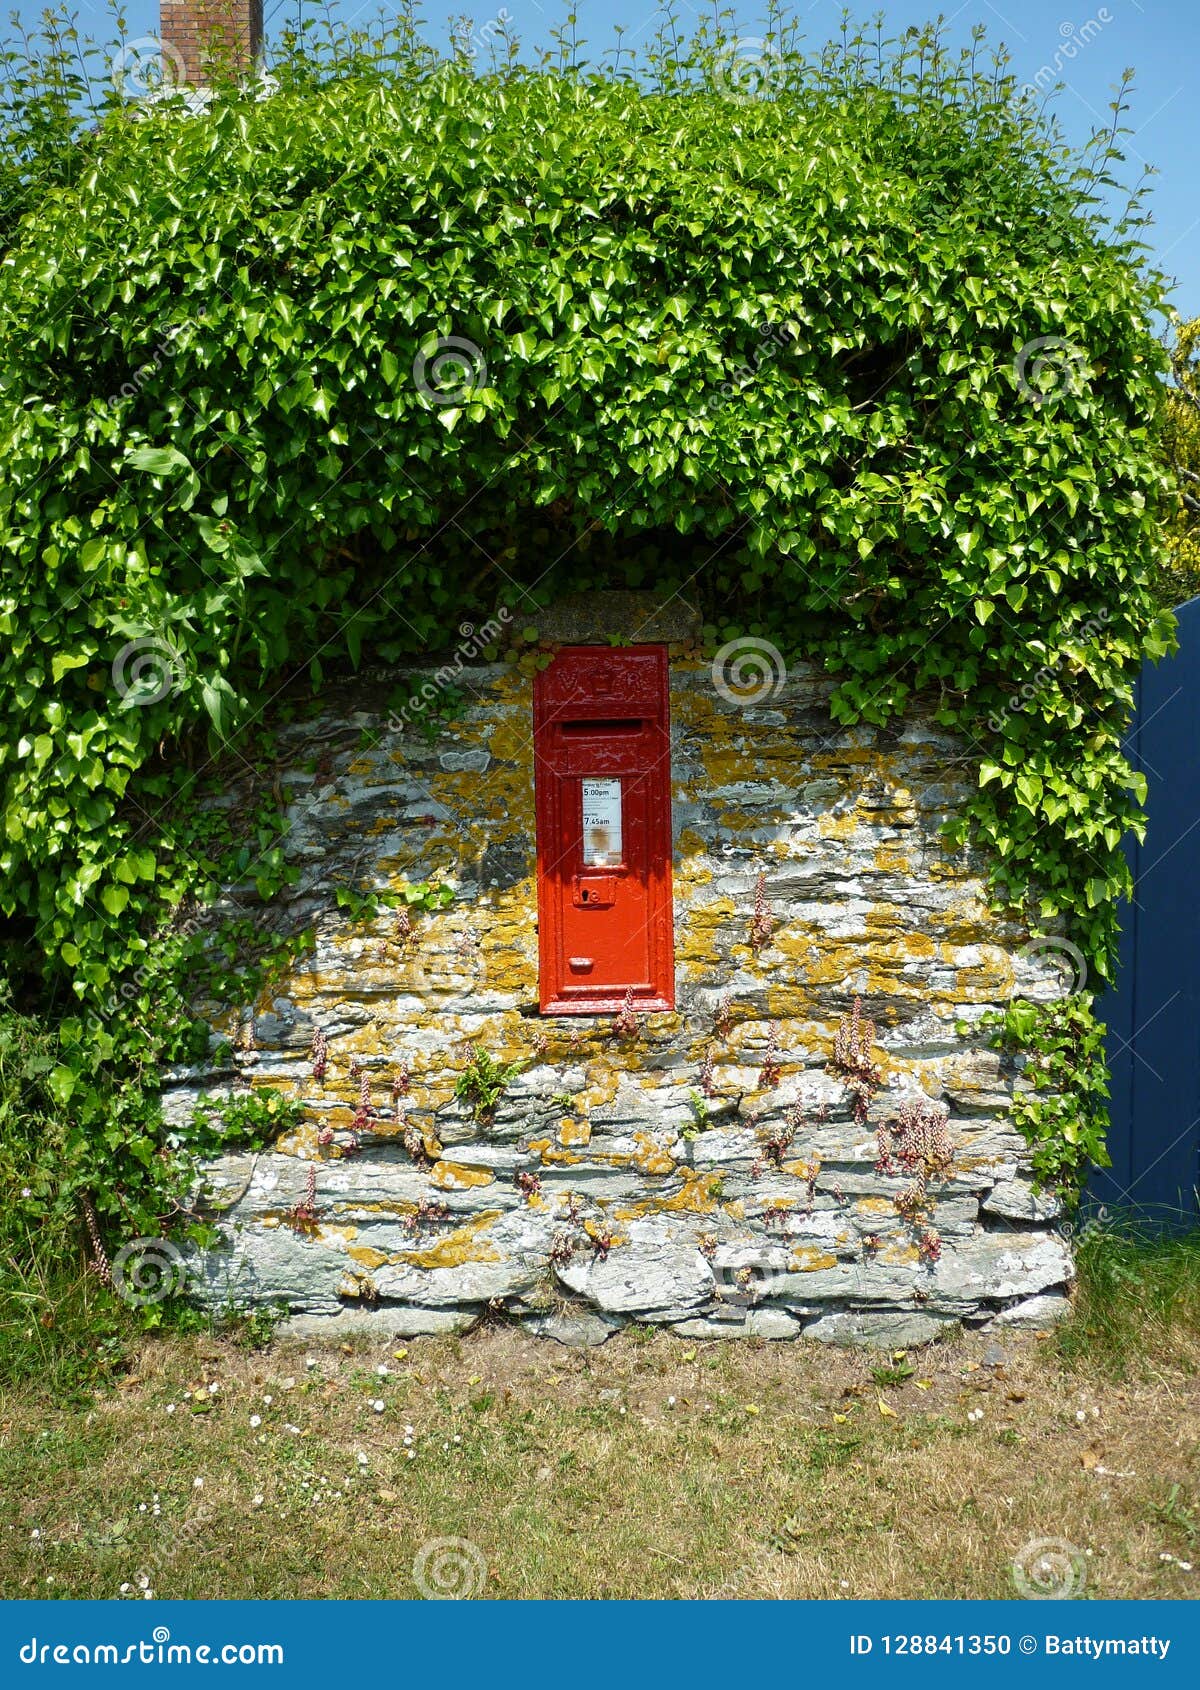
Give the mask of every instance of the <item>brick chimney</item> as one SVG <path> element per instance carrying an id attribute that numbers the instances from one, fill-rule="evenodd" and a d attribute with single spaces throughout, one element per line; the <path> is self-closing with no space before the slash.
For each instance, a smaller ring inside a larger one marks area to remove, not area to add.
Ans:
<path id="1" fill-rule="evenodd" d="M 210 81 L 213 68 L 226 75 L 253 75 L 263 47 L 263 0 L 160 0 L 160 30 L 165 78 L 185 82 L 194 87 L 203 87 Z"/>

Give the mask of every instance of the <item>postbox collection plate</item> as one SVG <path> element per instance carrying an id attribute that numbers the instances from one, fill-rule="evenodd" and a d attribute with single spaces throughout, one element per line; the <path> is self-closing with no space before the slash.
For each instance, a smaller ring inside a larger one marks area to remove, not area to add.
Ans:
<path id="1" fill-rule="evenodd" d="M 619 1011 L 631 990 L 637 1011 L 674 1008 L 670 751 L 668 660 L 665 646 L 643 645 L 624 648 L 578 646 L 561 648 L 550 665 L 534 679 L 535 798 L 537 816 L 540 1006 L 546 1014 L 599 1014 Z"/>

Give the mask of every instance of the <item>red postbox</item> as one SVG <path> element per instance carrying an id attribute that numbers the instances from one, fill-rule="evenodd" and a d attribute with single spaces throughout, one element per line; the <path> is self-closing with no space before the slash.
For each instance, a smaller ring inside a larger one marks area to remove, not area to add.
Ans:
<path id="1" fill-rule="evenodd" d="M 668 662 L 665 646 L 643 645 L 625 648 L 565 646 L 534 680 L 534 727 L 541 1011 L 553 1014 L 599 1014 L 621 1009 L 631 988 L 636 1010 L 670 1010 L 675 1006 L 671 862 L 671 806 Z"/>

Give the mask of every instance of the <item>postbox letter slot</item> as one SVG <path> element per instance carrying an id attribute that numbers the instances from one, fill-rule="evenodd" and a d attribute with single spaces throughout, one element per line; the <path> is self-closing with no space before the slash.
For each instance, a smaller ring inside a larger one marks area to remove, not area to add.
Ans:
<path id="1" fill-rule="evenodd" d="M 644 724 L 643 719 L 600 719 L 565 722 L 561 724 L 561 732 L 568 737 L 576 737 L 586 735 L 602 734 L 606 736 L 638 733 L 642 731 Z"/>

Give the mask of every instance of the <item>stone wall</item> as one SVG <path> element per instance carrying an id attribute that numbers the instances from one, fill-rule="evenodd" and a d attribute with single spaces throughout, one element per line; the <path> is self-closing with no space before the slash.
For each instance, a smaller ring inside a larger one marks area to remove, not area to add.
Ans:
<path id="1" fill-rule="evenodd" d="M 209 1172 L 227 1243 L 201 1260 L 201 1293 L 216 1303 L 282 1300 L 303 1327 L 317 1317 L 408 1333 L 458 1329 L 499 1310 L 536 1333 L 592 1343 L 629 1319 L 666 1324 L 689 1338 L 737 1333 L 890 1344 L 928 1339 L 961 1321 L 1049 1321 L 1063 1306 L 1072 1266 L 1049 1204 L 1033 1196 L 1024 1144 L 1005 1121 L 1018 1074 L 970 1027 L 1019 988 L 1034 998 L 1056 990 L 1045 954 L 1021 954 L 1029 935 L 988 911 L 982 864 L 944 852 L 938 827 L 969 795 L 973 763 L 955 740 L 915 712 L 901 730 L 842 729 L 830 719 L 830 679 L 796 665 L 775 695 L 744 709 L 714 685 L 711 667 L 684 640 L 671 648 L 678 1013 L 650 1016 L 636 1037 L 616 1037 L 612 1019 L 538 1016 L 530 677 L 505 662 L 463 672 L 470 709 L 429 737 L 394 721 L 366 684 L 280 732 L 291 857 L 302 873 L 282 919 L 315 930 L 315 948 L 249 1017 L 206 1006 L 215 1030 L 238 1048 L 222 1062 L 168 1077 L 167 1117 L 186 1120 L 200 1095 L 270 1085 L 304 1101 L 304 1120 L 266 1152 L 223 1157 Z M 911 1180 L 877 1172 L 877 1127 L 922 1095 L 947 1109 L 954 1161 L 914 1220 L 896 1209 Z M 394 911 L 354 921 L 337 907 L 333 888 L 425 879 L 451 882 L 455 902 L 400 933 Z M 827 1071 L 838 1026 L 857 998 L 875 1023 L 882 1082 L 861 1125 L 843 1081 Z M 454 1085 L 479 1045 L 499 1062 L 522 1064 L 491 1117 L 476 1121 Z M 756 884 L 761 873 L 774 930 L 764 946 L 749 943 Z M 310 1047 L 318 1028 L 328 1041 L 326 1071 L 317 1081 Z M 354 1134 L 365 1082 L 370 1124 Z M 762 1070 L 777 1049 L 779 1078 Z M 303 1215 L 314 1172 L 313 1219 Z"/>

